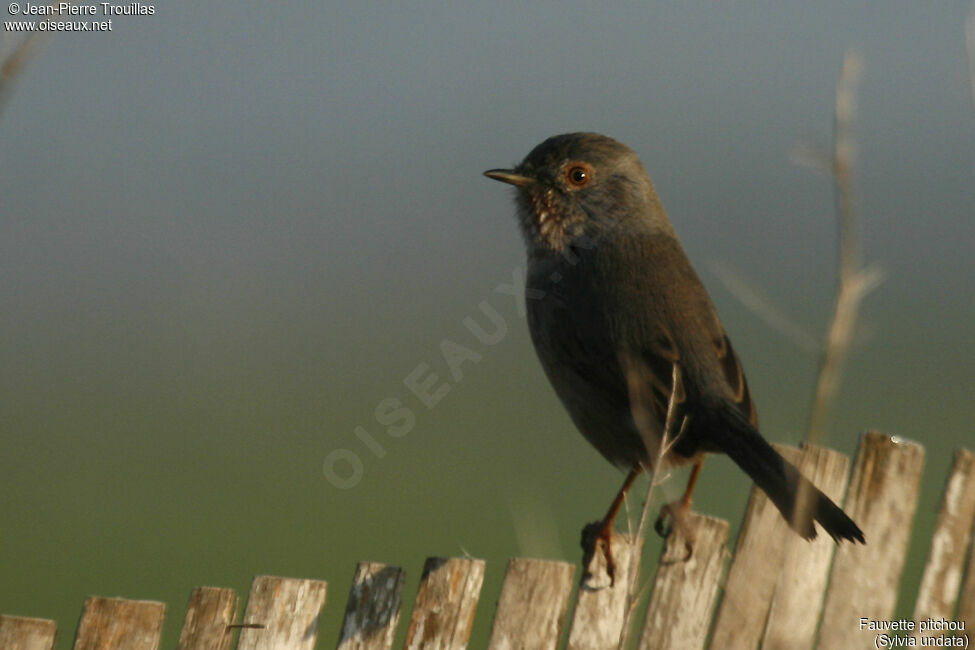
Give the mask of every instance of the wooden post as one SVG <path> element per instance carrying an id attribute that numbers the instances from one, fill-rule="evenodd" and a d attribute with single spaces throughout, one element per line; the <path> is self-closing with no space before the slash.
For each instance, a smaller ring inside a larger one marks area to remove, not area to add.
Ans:
<path id="1" fill-rule="evenodd" d="M 960 448 L 955 454 L 953 465 L 946 482 L 938 518 L 914 611 L 914 621 L 921 621 L 931 618 L 952 620 L 959 593 L 966 554 L 971 540 L 975 515 L 975 453 Z M 916 631 L 921 636 L 946 636 L 945 632 L 936 630 Z M 975 572 L 975 566 L 970 566 L 969 573 Z M 973 625 L 975 620 L 969 619 Z"/>
<path id="2" fill-rule="evenodd" d="M 317 637 L 320 612 L 325 603 L 327 586 L 323 580 L 297 579 L 258 575 L 253 580 L 244 617 L 237 650 L 314 650 Z M 248 625 L 259 625 L 263 627 L 245 627 Z"/>
<path id="3" fill-rule="evenodd" d="M 968 568 L 964 586 L 961 593 L 958 612 L 956 620 L 962 621 L 966 621 L 969 628 L 975 627 L 975 543 L 971 544 L 970 554 L 968 560 Z M 975 536 L 975 528 L 971 533 Z"/>
<path id="4" fill-rule="evenodd" d="M 405 644 L 406 650 L 461 650 L 467 646 L 484 576 L 485 564 L 483 560 L 460 558 L 428 558 L 425 564 Z"/>
<path id="5" fill-rule="evenodd" d="M 678 527 L 667 540 L 658 563 L 651 597 L 639 645 L 640 650 L 700 650 L 704 648 L 727 553 L 726 545 L 729 532 L 729 522 L 695 513 L 687 513 L 687 529 L 693 538 L 691 556 L 687 557 L 686 539 L 681 538 Z"/>
<path id="6" fill-rule="evenodd" d="M 177 650 L 229 650 L 234 638 L 233 629 L 229 627 L 235 620 L 237 604 L 237 596 L 233 590 L 210 587 L 199 587 L 192 590 Z"/>
<path id="7" fill-rule="evenodd" d="M 628 590 L 634 565 L 634 550 L 639 550 L 630 534 L 614 534 L 612 538 L 612 552 L 616 565 L 616 574 L 614 583 L 611 587 L 607 578 L 603 586 L 593 586 L 586 583 L 580 585 L 568 641 L 567 650 L 617 650 L 622 632 Z M 597 550 L 586 570 L 590 576 L 606 576 L 605 554 Z"/>
<path id="8" fill-rule="evenodd" d="M 813 648 L 828 581 L 830 564 L 836 547 L 835 542 L 821 530 L 815 540 L 805 540 L 791 531 L 787 533 L 785 557 L 777 581 L 762 644 L 762 650 L 809 650 Z M 800 449 L 779 447 L 779 451 L 799 468 L 800 472 L 836 503 L 842 503 L 848 480 L 849 458 L 841 453 L 819 446 L 804 444 Z"/>
<path id="9" fill-rule="evenodd" d="M 864 531 L 866 545 L 843 543 L 837 550 L 820 630 L 819 648 L 824 649 L 873 647 L 876 634 L 860 628 L 860 619 L 887 620 L 893 615 L 916 507 L 924 458 L 924 449 L 918 444 L 876 432 L 868 432 L 862 436 L 844 509 Z"/>
<path id="10" fill-rule="evenodd" d="M 564 562 L 522 558 L 514 558 L 509 561 L 495 615 L 488 647 L 489 650 L 555 650 L 559 642 L 572 592 L 574 565 Z"/>
<path id="11" fill-rule="evenodd" d="M 53 650 L 56 639 L 56 625 L 54 621 L 45 619 L 0 615 L 0 648 L 14 650 Z"/>
<path id="12" fill-rule="evenodd" d="M 351 587 L 337 650 L 389 650 L 392 646 L 399 619 L 402 601 L 402 590 L 406 573 L 400 568 L 378 563 L 360 562 L 357 566 Z"/>
<path id="13" fill-rule="evenodd" d="M 753 486 L 742 526 L 731 563 L 710 647 L 720 650 L 753 650 L 761 640 L 790 537 L 795 535 L 776 507 L 758 487 Z M 796 449 L 776 444 L 779 453 L 796 453 Z"/>
<path id="14" fill-rule="evenodd" d="M 159 645 L 166 604 L 159 602 L 130 600 L 115 598 L 106 598 L 91 596 L 86 599 L 74 642 L 74 650 L 156 650 Z"/>

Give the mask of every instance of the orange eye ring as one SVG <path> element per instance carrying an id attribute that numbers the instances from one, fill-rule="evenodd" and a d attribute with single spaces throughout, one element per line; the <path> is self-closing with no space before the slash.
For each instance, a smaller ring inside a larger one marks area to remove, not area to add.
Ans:
<path id="1" fill-rule="evenodd" d="M 571 163 L 565 167 L 565 179 L 569 186 L 576 188 L 580 188 L 586 186 L 592 181 L 593 175 L 593 170 L 589 165 L 582 163 Z"/>

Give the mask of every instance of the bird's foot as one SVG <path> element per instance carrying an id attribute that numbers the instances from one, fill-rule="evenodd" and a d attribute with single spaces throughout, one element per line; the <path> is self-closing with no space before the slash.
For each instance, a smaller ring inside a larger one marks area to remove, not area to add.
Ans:
<path id="1" fill-rule="evenodd" d="M 685 550 L 685 556 L 673 562 L 686 562 L 692 558 L 694 535 L 688 524 L 688 514 L 690 510 L 690 502 L 685 498 L 663 505 L 653 527 L 658 534 L 669 542 L 674 539 L 683 539 Z"/>
<path id="2" fill-rule="evenodd" d="M 668 537 L 674 532 L 675 528 L 682 529 L 686 528 L 685 524 L 687 515 L 690 511 L 691 505 L 688 499 L 682 498 L 677 500 L 663 505 L 654 524 L 654 529 L 658 535 L 664 538 Z"/>
<path id="3" fill-rule="evenodd" d="M 596 521 L 588 524 L 582 529 L 581 544 L 583 551 L 583 566 L 585 570 L 584 581 L 590 577 L 589 568 L 597 552 L 601 552 L 605 560 L 605 569 L 610 581 L 610 587 L 614 587 L 615 579 L 616 564 L 613 556 L 611 546 L 613 531 L 612 521 Z"/>

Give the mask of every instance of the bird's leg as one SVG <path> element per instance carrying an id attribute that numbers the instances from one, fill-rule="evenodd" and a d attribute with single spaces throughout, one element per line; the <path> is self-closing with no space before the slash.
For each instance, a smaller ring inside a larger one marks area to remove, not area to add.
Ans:
<path id="1" fill-rule="evenodd" d="M 681 498 L 676 501 L 666 504 L 662 507 L 654 525 L 655 531 L 662 537 L 668 537 L 676 527 L 683 532 L 688 549 L 688 555 L 686 559 L 690 559 L 691 543 L 690 534 L 685 525 L 687 513 L 691 510 L 692 495 L 703 464 L 703 457 L 696 460 L 692 468 L 685 491 Z"/>
<path id="2" fill-rule="evenodd" d="M 615 571 L 616 565 L 612 554 L 611 543 L 615 519 L 622 505 L 626 495 L 636 478 L 642 471 L 641 467 L 631 469 L 605 516 L 601 521 L 591 523 L 585 526 L 582 532 L 581 545 L 584 551 L 583 566 L 588 567 L 601 541 L 602 543 L 602 551 L 606 561 L 606 569 L 612 587 L 615 581 Z"/>

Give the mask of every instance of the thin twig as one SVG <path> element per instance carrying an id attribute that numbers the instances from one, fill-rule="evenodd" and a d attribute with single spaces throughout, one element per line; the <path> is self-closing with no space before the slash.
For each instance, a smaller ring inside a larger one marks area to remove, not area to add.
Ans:
<path id="1" fill-rule="evenodd" d="M 833 315 L 820 365 L 808 426 L 807 441 L 814 443 L 820 442 L 825 434 L 825 422 L 837 394 L 841 372 L 852 342 L 860 303 L 866 294 L 879 285 L 884 276 L 879 267 L 861 268 L 861 250 L 854 188 L 853 169 L 857 145 L 853 134 L 856 108 L 856 94 L 862 71 L 862 61 L 858 54 L 851 51 L 845 55 L 841 74 L 837 85 L 834 122 L 834 151 L 831 171 L 835 189 L 836 208 L 839 224 L 838 233 L 839 263 L 837 292 Z"/>
<path id="2" fill-rule="evenodd" d="M 630 557 L 629 578 L 624 608 L 623 624 L 617 650 L 624 650 L 628 643 L 632 619 L 636 607 L 649 582 L 638 588 L 639 577 L 645 530 L 654 490 L 662 481 L 658 474 L 663 466 L 663 460 L 683 434 L 687 423 L 686 416 L 682 421 L 679 432 L 675 435 L 671 435 L 675 428 L 677 413 L 676 405 L 683 390 L 679 364 L 673 363 L 671 390 L 662 434 L 650 470 L 652 472 L 635 535 L 631 530 L 630 541 L 631 546 Z M 647 407 L 646 387 L 649 370 L 641 364 L 639 369 L 634 367 L 635 363 L 632 359 L 626 359 L 627 379 L 631 408 L 635 422 L 639 431 L 645 434 L 644 438 L 652 440 L 653 436 L 645 435 L 654 431 L 651 416 Z"/>
<path id="3" fill-rule="evenodd" d="M 0 65 L 0 115 L 5 109 L 20 74 L 26 65 L 33 57 L 45 40 L 46 32 L 30 35 L 17 45 L 13 51 Z"/>
<path id="4" fill-rule="evenodd" d="M 715 261 L 710 264 L 712 270 L 728 291 L 771 328 L 779 332 L 804 351 L 811 355 L 817 353 L 820 348 L 816 339 L 804 328 L 772 303 L 757 287 L 731 266 L 721 262 Z"/>
<path id="5" fill-rule="evenodd" d="M 42 47 L 49 39 L 50 32 L 46 31 L 31 32 L 26 38 L 22 39 L 0 63 L 0 116 L 2 114 L 21 74 L 27 65 L 39 52 Z M 57 20 L 61 13 L 57 5 L 49 5 L 54 8 L 54 13 L 41 16 L 39 20 L 46 22 L 52 22 Z M 76 4 L 72 0 L 69 4 Z"/>

